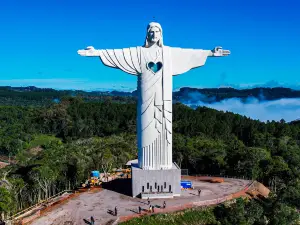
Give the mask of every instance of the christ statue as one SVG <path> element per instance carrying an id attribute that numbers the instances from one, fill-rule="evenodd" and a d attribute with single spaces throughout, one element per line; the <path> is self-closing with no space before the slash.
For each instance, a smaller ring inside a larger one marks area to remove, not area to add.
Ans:
<path id="1" fill-rule="evenodd" d="M 90 46 L 83 50 L 78 50 L 78 54 L 82 56 L 99 57 L 104 65 L 119 69 L 129 74 L 137 76 L 137 90 L 138 96 L 137 111 L 138 167 L 144 170 L 163 170 L 172 168 L 172 80 L 173 76 L 181 74 L 205 64 L 207 57 L 215 57 L 228 56 L 231 51 L 217 47 L 212 50 L 192 49 L 187 49 L 165 46 L 163 43 L 163 31 L 161 25 L 155 22 L 151 22 L 147 27 L 145 42 L 143 46 L 119 49 L 109 49 L 97 50 Z"/>

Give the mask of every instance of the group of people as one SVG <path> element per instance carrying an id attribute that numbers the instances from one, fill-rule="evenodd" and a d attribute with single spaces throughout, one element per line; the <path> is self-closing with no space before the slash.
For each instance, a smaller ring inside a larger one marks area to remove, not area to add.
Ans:
<path id="1" fill-rule="evenodd" d="M 152 213 L 156 212 L 154 210 L 155 206 L 153 204 L 152 206 L 150 200 L 148 197 L 147 202 L 149 206 L 149 208 L 148 212 L 152 212 Z M 118 212 L 118 210 L 116 206 L 114 210 L 114 215 L 117 216 Z M 139 205 L 138 209 L 138 213 L 141 214 L 142 210 L 142 209 Z M 166 207 L 166 203 L 164 200 L 162 208 L 165 209 Z M 198 196 L 202 195 L 201 194 L 201 189 L 199 189 L 198 192 Z"/>
<path id="2" fill-rule="evenodd" d="M 148 212 L 149 212 L 152 213 L 150 212 L 154 213 L 154 205 L 150 205 L 149 208 Z"/>
<path id="3" fill-rule="evenodd" d="M 149 208 L 148 212 L 154 213 L 155 212 L 154 210 L 155 206 L 153 204 L 152 206 L 149 198 L 148 196 L 147 202 L 149 206 Z M 117 216 L 118 214 L 118 212 L 117 205 L 114 210 L 114 216 Z M 142 209 L 139 205 L 138 209 L 138 213 L 141 214 L 142 210 Z M 166 207 L 166 203 L 164 200 L 162 208 L 165 209 Z M 202 195 L 201 194 L 201 189 L 199 189 L 198 192 L 198 196 Z"/>
<path id="4" fill-rule="evenodd" d="M 150 200 L 148 197 L 148 202 L 149 208 L 148 212 L 150 212 L 154 213 L 155 206 L 150 204 Z M 114 216 L 117 216 L 118 215 L 118 211 L 117 206 L 116 206 L 113 213 L 114 213 Z M 142 210 L 143 210 L 141 206 L 139 206 L 138 209 L 138 213 L 141 214 Z M 162 208 L 164 208 L 162 209 L 166 208 L 166 203 L 164 200 Z"/>
<path id="5" fill-rule="evenodd" d="M 148 197 L 147 202 L 149 206 L 149 208 L 148 212 L 150 212 L 154 213 L 155 211 L 154 210 L 155 206 L 150 204 L 151 203 L 149 198 Z M 166 203 L 164 200 L 162 208 L 165 209 L 166 207 Z M 141 214 L 142 208 L 139 206 L 138 210 L 139 214 Z"/>
<path id="6" fill-rule="evenodd" d="M 155 207 L 153 204 L 152 206 L 149 198 L 148 196 L 147 202 L 149 206 L 149 208 L 148 212 L 152 213 L 156 212 L 154 211 Z M 114 216 L 117 216 L 118 214 L 118 212 L 117 205 L 114 210 Z M 143 209 L 139 206 L 138 208 L 138 212 L 140 215 Z M 165 209 L 166 207 L 166 203 L 164 200 L 162 208 Z M 201 194 L 201 189 L 199 189 L 198 192 L 198 196 L 202 195 Z"/>

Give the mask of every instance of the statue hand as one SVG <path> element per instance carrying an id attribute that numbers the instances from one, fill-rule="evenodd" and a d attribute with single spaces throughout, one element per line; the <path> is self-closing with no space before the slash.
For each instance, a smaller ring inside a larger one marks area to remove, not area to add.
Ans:
<path id="1" fill-rule="evenodd" d="M 230 55 L 230 51 L 228 50 L 223 50 L 222 47 L 218 46 L 219 47 L 216 47 L 212 50 L 213 54 L 213 56 L 217 57 L 226 56 Z"/>
<path id="2" fill-rule="evenodd" d="M 88 46 L 86 49 L 82 50 L 78 50 L 77 53 L 82 56 L 98 56 L 97 54 L 97 50 L 95 50 L 93 46 Z"/>

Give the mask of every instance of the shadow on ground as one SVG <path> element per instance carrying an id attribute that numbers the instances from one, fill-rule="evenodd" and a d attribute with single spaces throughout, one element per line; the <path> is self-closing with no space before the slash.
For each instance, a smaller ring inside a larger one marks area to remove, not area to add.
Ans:
<path id="1" fill-rule="evenodd" d="M 106 189 L 122 194 L 129 196 L 132 196 L 132 190 L 131 183 L 131 179 L 127 179 L 123 178 L 125 179 L 116 179 L 109 182 L 103 182 L 102 184 L 102 188 Z"/>

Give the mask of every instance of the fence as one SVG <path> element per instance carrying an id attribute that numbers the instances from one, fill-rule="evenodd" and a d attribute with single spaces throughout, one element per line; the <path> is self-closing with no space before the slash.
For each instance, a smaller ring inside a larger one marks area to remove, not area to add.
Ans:
<path id="1" fill-rule="evenodd" d="M 245 176 L 239 176 L 227 175 L 223 173 L 217 174 L 189 174 L 189 170 L 187 169 L 181 169 L 181 175 L 186 175 L 186 176 L 188 175 L 198 177 L 202 176 L 213 177 L 218 177 L 227 178 L 238 179 L 249 180 L 253 180 L 255 179 Z M 176 162 L 175 164 L 177 165 Z M 256 178 L 255 180 L 257 180 Z"/>
<path id="2" fill-rule="evenodd" d="M 181 169 L 181 175 L 188 175 L 188 169 Z"/>
<path id="3" fill-rule="evenodd" d="M 220 174 L 194 174 L 189 176 L 200 177 L 219 177 L 233 179 L 239 179 L 252 181 L 254 179 L 244 176 L 235 176 Z"/>
<path id="4" fill-rule="evenodd" d="M 44 204 L 59 196 L 63 195 L 64 193 L 73 192 L 72 190 L 64 190 L 38 203 L 17 213 L 8 218 L 5 222 L 8 223 L 13 221 L 17 219 L 24 214 L 35 208 L 37 208 L 43 204 Z"/>

